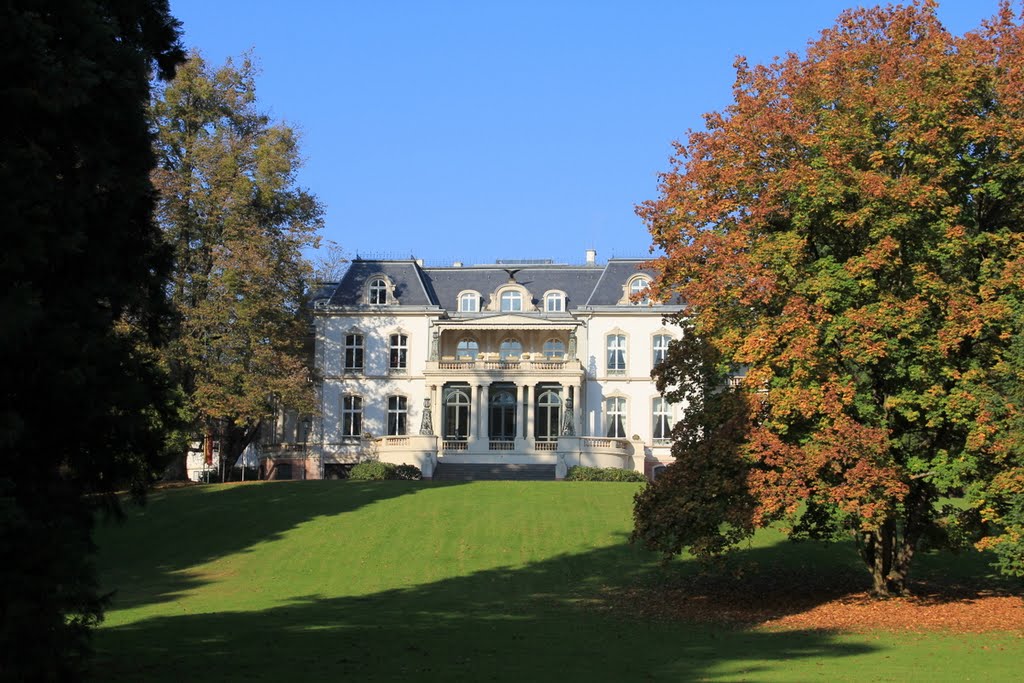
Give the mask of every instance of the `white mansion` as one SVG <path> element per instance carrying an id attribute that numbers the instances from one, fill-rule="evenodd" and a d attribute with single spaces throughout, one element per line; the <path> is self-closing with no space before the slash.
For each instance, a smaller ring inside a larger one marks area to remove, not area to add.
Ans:
<path id="1" fill-rule="evenodd" d="M 354 260 L 339 283 L 323 291 L 313 305 L 316 380 L 321 413 L 306 424 L 280 425 L 271 441 L 301 443 L 301 448 L 264 445 L 264 454 L 295 478 L 335 476 L 339 469 L 368 458 L 417 465 L 427 479 L 444 463 L 548 464 L 559 478 L 573 465 L 626 468 L 648 473 L 655 464 L 669 462 L 669 432 L 679 409 L 658 395 L 650 371 L 664 357 L 670 340 L 682 331 L 663 322 L 663 316 L 681 310 L 643 297 L 653 274 L 638 260 L 614 258 L 601 266 L 590 249 L 584 265 L 569 266 L 543 261 L 499 261 L 493 265 L 426 267 L 416 260 Z"/>

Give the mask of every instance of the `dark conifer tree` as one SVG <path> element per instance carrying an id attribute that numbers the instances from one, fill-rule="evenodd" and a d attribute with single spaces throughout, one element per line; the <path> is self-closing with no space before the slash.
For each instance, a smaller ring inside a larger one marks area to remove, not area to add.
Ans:
<path id="1" fill-rule="evenodd" d="M 166 0 L 11 0 L 0 7 L 5 47 L 0 52 L 0 95 L 7 123 L 0 130 L 0 225 L 4 244 L 0 265 L 0 366 L 4 370 L 0 407 L 0 675 L 2 680 L 69 680 L 80 675 L 88 652 L 88 628 L 102 619 L 103 605 L 92 564 L 91 530 L 97 504 L 116 505 L 113 491 L 128 488 L 141 493 L 160 464 L 164 422 L 171 404 L 169 385 L 150 351 L 158 345 L 166 319 L 165 280 L 169 261 L 153 219 L 154 193 L 149 179 L 153 163 L 146 112 L 152 72 L 168 78 L 182 58 L 177 22 L 170 16 Z"/>

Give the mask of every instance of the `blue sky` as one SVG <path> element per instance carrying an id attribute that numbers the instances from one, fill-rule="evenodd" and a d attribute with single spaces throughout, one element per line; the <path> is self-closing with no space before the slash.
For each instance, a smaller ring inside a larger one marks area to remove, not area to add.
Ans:
<path id="1" fill-rule="evenodd" d="M 688 129 L 702 128 L 702 114 L 729 105 L 736 55 L 758 64 L 790 51 L 800 52 L 851 3 L 829 0 L 607 1 L 364 1 L 171 0 L 172 13 L 184 24 L 185 41 L 216 65 L 251 48 L 262 68 L 256 90 L 263 110 L 301 130 L 305 163 L 299 181 L 326 205 L 325 237 L 340 244 L 350 257 L 423 258 L 428 265 L 493 262 L 497 258 L 552 258 L 559 262 L 581 263 L 587 248 L 596 248 L 599 259 L 647 255 L 650 239 L 633 206 L 657 195 L 657 173 L 667 170 L 672 140 L 684 138 Z M 996 11 L 996 0 L 944 0 L 938 14 L 951 31 L 962 34 Z"/>

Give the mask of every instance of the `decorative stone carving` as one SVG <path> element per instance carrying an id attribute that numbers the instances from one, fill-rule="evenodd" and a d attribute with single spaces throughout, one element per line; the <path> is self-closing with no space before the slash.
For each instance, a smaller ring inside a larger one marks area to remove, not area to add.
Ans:
<path id="1" fill-rule="evenodd" d="M 561 424 L 560 435 L 565 436 L 575 436 L 574 416 L 573 403 L 573 399 L 569 398 L 566 401 Z"/>
<path id="2" fill-rule="evenodd" d="M 423 399 L 423 411 L 420 430 L 420 435 L 424 435 L 433 436 L 431 406 L 431 400 L 429 397 Z"/>

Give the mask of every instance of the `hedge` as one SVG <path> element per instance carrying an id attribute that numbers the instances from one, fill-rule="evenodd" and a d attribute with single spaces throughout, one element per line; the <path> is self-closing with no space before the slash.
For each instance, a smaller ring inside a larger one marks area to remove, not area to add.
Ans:
<path id="1" fill-rule="evenodd" d="M 404 464 L 398 465 L 376 461 L 366 461 L 353 466 L 349 473 L 349 479 L 366 481 L 375 480 L 420 480 L 422 475 L 419 468 L 413 465 Z"/>
<path id="2" fill-rule="evenodd" d="M 646 476 L 639 472 L 617 468 L 602 468 L 582 466 L 569 467 L 565 481 L 599 481 L 622 482 L 647 482 Z"/>

